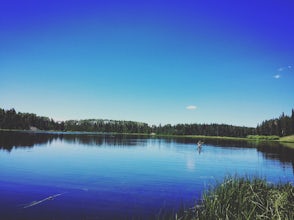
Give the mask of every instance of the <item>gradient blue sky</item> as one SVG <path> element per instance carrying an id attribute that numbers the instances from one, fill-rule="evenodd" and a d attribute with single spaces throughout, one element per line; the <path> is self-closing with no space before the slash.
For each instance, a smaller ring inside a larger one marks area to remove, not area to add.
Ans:
<path id="1" fill-rule="evenodd" d="M 17 111 L 31 112 L 58 120 L 93 118 L 142 121 L 150 124 L 203 123 L 224 123 L 238 125 L 255 126 L 263 120 L 279 116 L 283 112 L 289 114 L 294 105 L 294 2 L 273 0 L 238 1 L 180 0 L 116 1 L 110 0 L 100 1 L 8 0 L 0 3 L 0 107 L 7 109 L 14 107 Z"/>

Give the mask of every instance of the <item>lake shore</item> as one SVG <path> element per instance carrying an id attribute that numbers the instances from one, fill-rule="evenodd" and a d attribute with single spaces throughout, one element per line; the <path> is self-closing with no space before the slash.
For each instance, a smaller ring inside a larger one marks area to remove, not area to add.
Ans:
<path id="1" fill-rule="evenodd" d="M 192 138 L 198 140 L 219 140 L 238 141 L 258 142 L 267 142 L 278 143 L 287 148 L 294 149 L 294 135 L 287 136 L 283 137 L 279 137 L 278 139 L 261 139 L 257 137 L 258 138 L 252 138 L 244 137 L 246 138 L 240 137 L 236 137 L 216 136 L 210 136 L 192 135 L 156 135 L 154 136 L 161 137 L 180 138 Z"/>
<path id="2" fill-rule="evenodd" d="M 38 133 L 43 132 L 47 133 L 68 134 L 100 134 L 121 135 L 126 135 L 130 136 L 130 135 L 151 137 L 174 138 L 191 138 L 197 140 L 219 140 L 238 141 L 259 142 L 272 142 L 279 143 L 285 147 L 289 148 L 294 149 L 294 135 L 287 136 L 283 137 L 271 138 L 273 136 L 260 136 L 256 135 L 249 138 L 250 137 L 237 137 L 219 136 L 215 136 L 193 135 L 176 135 L 162 134 L 132 133 L 128 133 L 106 132 L 108 133 L 102 132 L 96 132 L 74 131 L 57 131 L 51 130 L 47 131 L 43 130 L 38 130 L 34 131 L 30 130 L 8 129 L 0 129 L 0 131 L 6 131 L 27 132 Z"/>

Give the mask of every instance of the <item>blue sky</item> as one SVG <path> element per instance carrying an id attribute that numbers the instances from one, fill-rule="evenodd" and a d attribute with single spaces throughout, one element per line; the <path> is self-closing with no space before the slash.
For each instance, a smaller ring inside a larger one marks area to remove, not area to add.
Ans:
<path id="1" fill-rule="evenodd" d="M 21 1 L 12 0 L 0 2 L 0 107 L 7 109 L 14 107 L 17 111 L 31 112 L 58 120 L 96 118 L 142 121 L 150 124 L 203 123 L 224 123 L 236 125 L 255 126 L 263 120 L 279 116 L 283 112 L 289 115 L 294 105 L 294 1 L 228 1 L 174 0 L 166 1 L 155 0 L 145 1 L 103 1 L 25 0 Z"/>

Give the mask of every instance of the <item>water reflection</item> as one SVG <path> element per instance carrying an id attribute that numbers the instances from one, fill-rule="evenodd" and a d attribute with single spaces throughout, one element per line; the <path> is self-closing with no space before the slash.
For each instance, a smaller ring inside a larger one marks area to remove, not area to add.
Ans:
<path id="1" fill-rule="evenodd" d="M 137 137 L 133 137 L 121 135 L 107 135 L 99 134 L 101 135 L 93 134 L 82 134 L 78 135 L 68 134 L 63 134 L 59 136 L 60 139 L 68 143 L 80 144 L 90 146 L 100 146 L 104 145 L 111 146 L 118 146 L 122 147 L 127 146 L 135 146 L 139 145 L 139 141 L 142 137 L 141 138 Z M 142 146 L 142 141 L 140 143 Z"/>
<path id="2" fill-rule="evenodd" d="M 262 152 L 262 156 L 267 159 L 275 160 L 280 162 L 283 164 L 288 164 L 288 163 L 292 164 L 293 172 L 294 174 L 294 150 L 286 147 L 278 143 L 262 142 L 257 145 L 257 150 L 261 152 Z"/>
<path id="3" fill-rule="evenodd" d="M 53 140 L 58 140 L 63 141 L 69 143 L 85 145 L 92 146 L 100 146 L 104 145 L 111 146 L 136 146 L 140 144 L 140 146 L 146 144 L 147 136 L 134 136 L 103 134 L 86 134 L 77 133 L 47 132 L 28 132 L 6 131 L 0 131 L 0 149 L 7 150 L 9 152 L 15 148 L 20 148 L 33 147 L 36 145 L 51 144 Z"/>
<path id="4" fill-rule="evenodd" d="M 23 148 L 28 147 L 30 148 L 35 146 L 36 145 L 40 145 L 49 143 L 50 144 L 54 139 L 58 138 L 58 135 L 54 134 L 46 133 L 35 133 L 29 132 L 31 133 L 25 132 L 14 132 L 0 131 L 0 149 L 2 149 L 6 150 L 10 152 L 13 148 Z"/>
<path id="5" fill-rule="evenodd" d="M 194 138 L 170 138 L 164 140 L 169 143 L 171 142 L 175 142 L 185 144 L 195 144 L 193 145 L 197 146 L 198 141 L 202 141 L 205 143 L 202 145 L 212 145 L 218 147 L 222 147 L 241 148 L 239 147 L 245 148 L 249 148 L 256 147 L 253 142 L 250 142 L 238 140 L 239 141 L 234 140 L 210 139 L 206 139 L 204 138 L 200 140 L 198 140 Z"/>
<path id="6" fill-rule="evenodd" d="M 197 147 L 197 150 L 199 154 L 201 154 L 202 148 L 203 147 Z"/>
<path id="7" fill-rule="evenodd" d="M 148 141 L 152 144 L 152 141 L 159 143 L 159 146 L 173 146 L 177 147 L 177 145 L 170 145 L 171 143 L 180 144 L 190 144 L 195 145 L 196 152 L 199 154 L 203 153 L 202 151 L 202 147 L 197 147 L 197 140 L 190 138 L 151 138 L 147 136 L 118 135 L 108 134 L 84 134 L 73 132 L 74 133 L 65 132 L 67 133 L 57 132 L 27 132 L 5 131 L 0 131 L 0 149 L 11 152 L 15 148 L 31 148 L 37 145 L 41 145 L 50 144 L 54 141 L 59 140 L 68 143 L 78 144 L 90 146 L 117 146 L 121 147 L 142 146 L 146 146 Z M 267 159 L 276 160 L 284 164 L 284 163 L 291 164 L 294 170 L 294 150 L 275 142 L 251 142 L 243 141 L 221 140 L 203 139 L 204 145 L 211 145 L 215 147 L 226 148 L 255 148 L 262 153 L 262 156 Z"/>

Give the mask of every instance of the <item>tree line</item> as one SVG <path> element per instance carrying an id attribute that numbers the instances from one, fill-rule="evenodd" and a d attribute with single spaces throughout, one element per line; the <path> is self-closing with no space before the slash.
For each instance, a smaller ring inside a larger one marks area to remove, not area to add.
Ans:
<path id="1" fill-rule="evenodd" d="M 103 132 L 132 133 L 144 133 L 148 134 L 152 133 L 170 135 L 194 135 L 217 136 L 244 137 L 251 135 L 275 135 L 282 136 L 294 134 L 294 111 L 293 109 L 291 117 L 283 114 L 278 118 L 264 121 L 255 128 L 242 126 L 236 126 L 224 124 L 178 124 L 174 125 L 168 124 L 163 126 L 161 125 L 157 126 L 153 125 L 151 126 L 146 123 L 129 121 L 94 119 L 78 120 L 56 121 L 47 117 L 42 117 L 35 114 L 17 112 L 13 109 L 5 110 L 0 108 L 0 129 L 12 129 L 31 130 L 35 128 L 42 130 L 71 131 Z"/>
<path id="2" fill-rule="evenodd" d="M 255 128 L 248 127 L 242 126 L 244 127 L 224 124 L 180 124 L 172 125 L 168 124 L 163 126 L 160 125 L 154 128 L 155 132 L 156 133 L 160 134 L 179 135 L 195 135 L 216 136 L 220 136 L 241 137 L 245 137 L 248 135 L 255 134 Z"/>
<path id="3" fill-rule="evenodd" d="M 64 122 L 64 130 L 69 131 L 77 131 L 98 132 L 108 132 L 127 133 L 148 133 L 152 132 L 151 127 L 146 123 L 130 121 L 109 120 L 97 119 L 88 119 L 84 120 L 69 120 Z"/>
<path id="4" fill-rule="evenodd" d="M 280 117 L 264 121 L 260 124 L 258 125 L 256 129 L 256 133 L 259 135 L 270 135 L 285 136 L 289 135 L 294 134 L 294 109 L 292 109 L 292 113 L 291 116 L 288 116 L 283 113 L 282 113 Z"/>
<path id="5" fill-rule="evenodd" d="M 14 108 L 7 110 L 1 109 L 0 107 L 0 129 L 13 129 L 28 130 L 33 128 L 31 127 L 35 127 L 42 130 L 64 130 L 64 122 L 55 122 L 54 120 L 47 117 L 41 117 L 31 113 L 23 113 L 19 112 L 17 113 Z"/>

